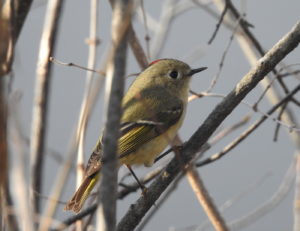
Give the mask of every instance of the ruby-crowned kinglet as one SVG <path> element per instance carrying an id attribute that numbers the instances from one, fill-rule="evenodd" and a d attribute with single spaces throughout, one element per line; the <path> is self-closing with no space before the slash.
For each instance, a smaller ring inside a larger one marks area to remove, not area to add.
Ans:
<path id="1" fill-rule="evenodd" d="M 186 63 L 172 59 L 161 59 L 153 62 L 136 78 L 127 92 L 123 99 L 122 106 L 123 112 L 120 127 L 120 136 L 118 146 L 119 163 L 129 166 L 134 165 L 140 165 L 151 166 L 156 158 L 174 138 L 183 121 L 185 114 L 188 100 L 189 84 L 192 75 L 206 69 L 206 67 L 191 69 Z M 79 212 L 88 196 L 98 180 L 100 175 L 102 152 L 101 138 L 100 138 L 88 162 L 85 172 L 85 176 L 82 183 L 71 199 L 66 205 L 65 210 L 72 210 L 75 212 Z"/>

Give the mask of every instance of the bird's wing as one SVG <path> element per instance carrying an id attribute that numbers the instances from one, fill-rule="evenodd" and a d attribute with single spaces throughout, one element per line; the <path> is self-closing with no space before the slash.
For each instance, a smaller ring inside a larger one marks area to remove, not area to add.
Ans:
<path id="1" fill-rule="evenodd" d="M 142 145 L 167 131 L 168 129 L 179 121 L 183 113 L 184 107 L 182 102 L 178 103 L 177 100 L 176 104 L 166 105 L 165 103 L 164 107 L 158 107 L 162 105 L 155 105 L 159 108 L 164 108 L 164 110 L 158 112 L 152 107 L 148 110 L 148 115 L 141 119 L 133 122 L 123 122 L 121 125 L 121 134 L 119 140 L 119 158 L 122 158 L 135 151 L 141 147 Z M 151 113 L 151 111 L 156 112 L 158 113 Z"/>

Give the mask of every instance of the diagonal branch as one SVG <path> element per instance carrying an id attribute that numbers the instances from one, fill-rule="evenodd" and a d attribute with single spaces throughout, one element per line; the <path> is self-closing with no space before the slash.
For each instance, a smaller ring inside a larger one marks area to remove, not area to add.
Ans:
<path id="1" fill-rule="evenodd" d="M 300 22 L 297 23 L 290 32 L 281 39 L 265 56 L 258 61 L 255 67 L 250 70 L 227 96 L 213 111 L 185 145 L 183 147 L 180 163 L 176 157 L 167 165 L 166 169 L 157 180 L 151 184 L 145 197 L 140 197 L 130 208 L 118 224 L 117 231 L 129 230 L 133 230 L 156 201 L 178 174 L 181 170 L 181 164 L 184 163 L 186 164 L 193 159 L 195 154 L 208 139 L 223 121 L 235 108 L 242 100 L 264 77 L 270 71 L 288 54 L 300 44 Z"/>

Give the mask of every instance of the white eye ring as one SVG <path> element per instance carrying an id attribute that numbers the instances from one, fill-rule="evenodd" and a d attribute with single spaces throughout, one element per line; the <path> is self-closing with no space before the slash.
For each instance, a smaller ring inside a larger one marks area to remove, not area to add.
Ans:
<path id="1" fill-rule="evenodd" d="M 181 78 L 181 73 L 176 70 L 172 70 L 168 73 L 168 77 L 170 77 L 172 79 L 177 79 Z"/>

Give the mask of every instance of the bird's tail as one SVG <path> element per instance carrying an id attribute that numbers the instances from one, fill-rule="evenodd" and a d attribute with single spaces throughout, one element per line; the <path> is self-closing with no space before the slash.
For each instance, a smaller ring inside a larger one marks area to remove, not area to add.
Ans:
<path id="1" fill-rule="evenodd" d="M 80 211 L 89 195 L 92 190 L 97 182 L 100 176 L 100 173 L 95 173 L 94 175 L 86 176 L 83 181 L 82 183 L 73 196 L 70 201 L 68 201 L 64 209 L 65 210 L 72 210 L 76 213 L 78 213 Z"/>

